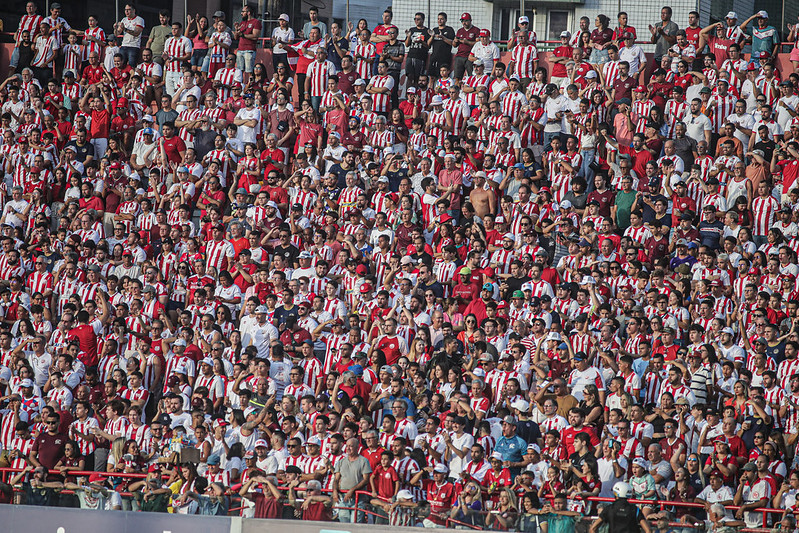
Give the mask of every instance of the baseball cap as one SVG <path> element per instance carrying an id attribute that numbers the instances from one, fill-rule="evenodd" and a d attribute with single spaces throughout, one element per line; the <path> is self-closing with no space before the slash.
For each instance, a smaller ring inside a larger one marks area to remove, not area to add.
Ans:
<path id="1" fill-rule="evenodd" d="M 291 21 L 290 20 L 288 15 L 284 13 L 284 14 L 279 15 L 278 20 L 283 20 L 287 22 Z"/>
<path id="2" fill-rule="evenodd" d="M 491 283 L 487 283 L 482 286 L 482 290 L 494 291 L 494 285 Z"/>
<path id="3" fill-rule="evenodd" d="M 527 23 L 529 24 L 529 18 L 526 16 L 520 16 L 518 19 L 518 24 Z"/>
<path id="4" fill-rule="evenodd" d="M 268 443 L 263 439 L 257 439 L 254 444 L 254 448 L 261 447 L 269 448 L 268 447 Z"/>
<path id="5" fill-rule="evenodd" d="M 442 463 L 438 463 L 434 468 L 434 472 L 441 473 L 447 474 L 449 471 L 448 467 L 444 464 Z"/>
<path id="6" fill-rule="evenodd" d="M 569 31 L 565 31 L 565 30 L 561 32 L 560 37 L 563 38 L 569 38 L 571 37 L 571 33 Z"/>
<path id="7" fill-rule="evenodd" d="M 471 15 L 467 12 L 465 12 L 461 15 L 460 20 L 470 20 L 472 19 Z"/>
<path id="8" fill-rule="evenodd" d="M 396 496 L 397 500 L 413 500 L 413 495 L 410 490 L 404 489 L 398 492 Z"/>
<path id="9" fill-rule="evenodd" d="M 736 12 L 734 11 L 729 11 L 725 17 L 726 18 L 732 19 L 736 19 L 736 21 L 738 17 Z"/>
<path id="10" fill-rule="evenodd" d="M 443 104 L 443 100 L 440 95 L 436 95 L 431 99 L 430 104 L 432 106 L 441 105 Z"/>
<path id="11" fill-rule="evenodd" d="M 503 418 L 502 423 L 513 425 L 517 424 L 516 423 L 516 419 L 513 416 L 509 415 L 508 415 Z"/>

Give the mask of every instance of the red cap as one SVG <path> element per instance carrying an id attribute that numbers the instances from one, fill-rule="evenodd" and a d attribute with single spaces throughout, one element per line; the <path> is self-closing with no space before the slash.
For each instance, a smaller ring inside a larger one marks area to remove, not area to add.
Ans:
<path id="1" fill-rule="evenodd" d="M 128 98 L 122 97 L 117 100 L 117 107 L 127 107 L 129 104 Z"/>
<path id="2" fill-rule="evenodd" d="M 447 213 L 443 214 L 439 217 L 439 223 L 446 223 L 451 221 L 455 219 L 452 216 Z"/>
<path id="3" fill-rule="evenodd" d="M 33 174 L 37 174 L 41 172 L 41 168 L 37 167 L 33 167 L 30 169 L 30 173 Z"/>
<path id="4" fill-rule="evenodd" d="M 491 267 L 488 267 L 483 270 L 483 271 L 486 276 L 490 278 L 493 278 L 495 275 L 495 269 Z"/>
<path id="5" fill-rule="evenodd" d="M 486 29 L 480 30 L 479 37 L 490 37 L 490 31 Z"/>
<path id="6" fill-rule="evenodd" d="M 106 477 L 99 473 L 94 473 L 89 476 L 89 483 L 96 483 L 98 482 L 103 483 Z"/>
<path id="7" fill-rule="evenodd" d="M 372 291 L 372 287 L 371 284 L 367 283 L 366 283 L 362 285 L 361 284 L 360 291 L 362 293 L 368 293 Z"/>
<path id="8" fill-rule="evenodd" d="M 753 71 L 757 70 L 757 68 L 754 64 L 750 63 L 747 67 L 746 71 Z"/>
<path id="9" fill-rule="evenodd" d="M 109 165 L 109 169 L 115 169 L 120 170 L 122 169 L 122 165 L 121 163 L 117 161 L 118 162 L 114 162 Z"/>
<path id="10" fill-rule="evenodd" d="M 633 89 L 634 92 L 639 92 L 641 93 L 646 92 L 646 87 L 642 86 L 644 85 L 640 85 Z"/>
<path id="11" fill-rule="evenodd" d="M 356 273 L 360 275 L 364 275 L 368 273 L 367 267 L 365 265 L 361 264 L 359 265 L 358 265 L 356 269 Z"/>
<path id="12" fill-rule="evenodd" d="M 23 135 L 24 136 L 20 136 L 17 142 L 20 143 L 27 143 L 28 141 L 27 137 Z"/>
<path id="13" fill-rule="evenodd" d="M 463 13 L 460 20 L 471 20 L 472 17 L 471 16 L 468 12 L 464 12 L 466 13 Z"/>

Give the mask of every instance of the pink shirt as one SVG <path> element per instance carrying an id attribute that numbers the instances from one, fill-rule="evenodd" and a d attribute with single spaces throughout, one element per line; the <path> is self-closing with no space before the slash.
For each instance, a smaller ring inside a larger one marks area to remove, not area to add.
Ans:
<path id="1" fill-rule="evenodd" d="M 461 202 L 461 193 L 460 186 L 462 186 L 462 172 L 457 169 L 449 170 L 445 169 L 440 172 L 439 179 L 439 185 L 443 187 L 447 187 L 453 184 L 459 185 L 450 197 L 450 203 L 451 201 L 450 209 L 459 211 Z"/>

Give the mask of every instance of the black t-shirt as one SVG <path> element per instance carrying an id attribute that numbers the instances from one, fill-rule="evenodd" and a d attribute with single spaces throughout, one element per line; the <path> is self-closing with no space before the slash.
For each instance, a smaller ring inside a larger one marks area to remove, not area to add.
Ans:
<path id="1" fill-rule="evenodd" d="M 341 71 L 341 57 L 338 53 L 335 47 L 333 40 L 331 40 L 327 46 L 327 59 L 335 66 L 337 71 Z M 346 38 L 342 38 L 337 41 L 338 46 L 341 50 L 345 52 L 349 50 L 349 42 Z"/>
<path id="2" fill-rule="evenodd" d="M 721 221 L 717 220 L 711 223 L 706 221 L 702 222 L 697 226 L 700 236 L 700 244 L 703 246 L 707 246 L 712 249 L 717 250 L 720 246 L 720 240 L 723 234 L 725 226 Z"/>
<path id="3" fill-rule="evenodd" d="M 396 172 L 391 170 L 387 171 L 386 175 L 389 179 L 390 190 L 393 192 L 398 192 L 400 182 L 405 178 L 408 177 L 408 170 L 405 168 L 399 168 Z"/>
<path id="4" fill-rule="evenodd" d="M 783 341 L 774 346 L 766 346 L 766 354 L 768 355 L 778 364 L 785 359 L 785 341 Z"/>
<path id="5" fill-rule="evenodd" d="M 422 282 L 419 283 L 419 287 L 424 295 L 427 290 L 431 290 L 435 294 L 436 298 L 444 298 L 444 290 L 442 285 L 437 281 L 435 281 L 429 285 Z"/>
<path id="6" fill-rule="evenodd" d="M 68 147 L 73 147 L 76 152 L 76 161 L 83 163 L 85 163 L 86 159 L 91 156 L 94 157 L 94 148 L 92 144 L 87 140 L 83 146 L 79 146 L 76 141 L 72 141 L 67 144 Z"/>
<path id="7" fill-rule="evenodd" d="M 770 161 L 772 157 L 773 153 L 776 148 L 776 143 L 772 140 L 768 140 L 766 141 L 760 141 L 755 143 L 753 149 L 758 150 L 762 150 L 764 153 L 764 158 L 766 161 Z"/>
<path id="8" fill-rule="evenodd" d="M 611 505 L 605 507 L 600 513 L 600 518 L 609 525 L 608 530 L 614 533 L 639 533 L 641 529 L 640 524 L 641 515 L 638 507 L 630 503 L 625 499 L 615 500 Z"/>
<path id="9" fill-rule="evenodd" d="M 388 41 L 382 50 L 386 55 L 385 61 L 390 72 L 401 72 L 402 60 L 398 62 L 393 60 L 392 57 L 404 57 L 406 53 L 405 45 L 400 40 L 391 45 Z"/>
<path id="10" fill-rule="evenodd" d="M 520 278 L 512 277 L 507 278 L 506 282 L 508 286 L 508 290 L 503 294 L 503 299 L 508 300 L 514 291 L 521 290 L 521 286 L 532 279 L 528 276 L 524 276 Z"/>
<path id="11" fill-rule="evenodd" d="M 452 47 L 442 39 L 438 39 L 434 38 L 432 45 L 432 54 L 431 61 L 447 61 L 451 60 L 452 54 Z M 448 39 L 451 40 L 455 38 L 455 32 L 453 28 L 446 25 L 443 29 L 437 27 L 432 30 L 433 35 L 442 35 Z M 436 77 L 439 73 L 435 73 Z"/>
<path id="12" fill-rule="evenodd" d="M 408 58 L 413 59 L 426 60 L 428 55 L 429 48 L 427 44 L 427 40 L 430 34 L 430 30 L 426 27 L 420 29 L 414 26 L 408 30 L 410 41 L 410 45 L 407 47 L 408 51 Z"/>
<path id="13" fill-rule="evenodd" d="M 275 255 L 279 255 L 285 259 L 288 265 L 293 266 L 297 260 L 300 252 L 296 247 L 292 245 L 286 246 L 288 247 L 276 246 L 274 251 Z"/>

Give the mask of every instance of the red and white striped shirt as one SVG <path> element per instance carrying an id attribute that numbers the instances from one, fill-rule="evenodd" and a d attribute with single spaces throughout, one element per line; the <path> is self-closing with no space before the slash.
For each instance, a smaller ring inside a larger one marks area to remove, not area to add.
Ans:
<path id="1" fill-rule="evenodd" d="M 765 236 L 771 228 L 776 219 L 776 214 L 780 207 L 779 202 L 773 196 L 769 195 L 765 197 L 758 196 L 752 200 L 752 211 L 754 218 L 753 231 L 753 235 L 758 236 Z"/>
<path id="2" fill-rule="evenodd" d="M 388 75 L 376 75 L 372 77 L 369 85 L 374 88 L 381 88 L 388 89 L 388 92 L 382 93 L 377 93 L 373 94 L 373 110 L 376 112 L 388 112 L 391 99 L 391 91 L 394 87 L 394 79 Z"/>
<path id="3" fill-rule="evenodd" d="M 521 79 L 533 77 L 537 62 L 537 49 L 533 44 L 515 46 L 511 53 L 511 59 L 514 63 L 514 74 Z"/>
<path id="4" fill-rule="evenodd" d="M 164 67 L 167 72 L 180 72 L 181 68 L 181 61 L 174 58 L 183 57 L 191 53 L 193 49 L 191 40 L 184 36 L 180 36 L 176 37 L 172 36 L 167 38 L 164 45 L 164 50 L 170 58 L 165 64 Z"/>
<path id="5" fill-rule="evenodd" d="M 232 245 L 229 241 L 225 240 L 217 241 L 213 240 L 208 242 L 206 246 L 207 266 L 209 267 L 213 266 L 220 272 L 227 269 L 228 261 L 235 256 L 235 251 Z"/>
<path id="6" fill-rule="evenodd" d="M 325 60 L 321 61 L 315 60 L 308 65 L 307 73 L 307 77 L 310 81 L 310 96 L 315 97 L 321 97 L 327 89 L 327 83 L 330 75 L 335 74 L 336 69 L 332 62 Z"/>
<path id="7" fill-rule="evenodd" d="M 376 47 L 371 43 L 363 44 L 359 41 L 353 52 L 353 57 L 360 56 L 367 59 L 356 59 L 355 63 L 357 72 L 360 77 L 366 80 L 372 78 L 372 70 L 374 59 L 376 56 Z"/>

